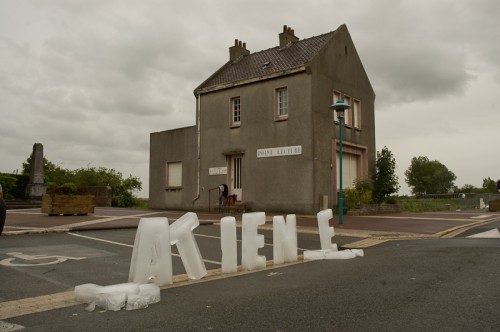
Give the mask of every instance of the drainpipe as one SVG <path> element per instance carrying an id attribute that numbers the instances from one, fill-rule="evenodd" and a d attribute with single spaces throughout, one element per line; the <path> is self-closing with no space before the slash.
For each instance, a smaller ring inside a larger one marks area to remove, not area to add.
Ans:
<path id="1" fill-rule="evenodd" d="M 201 114 L 201 94 L 198 93 L 196 97 L 197 97 L 197 105 L 196 109 L 197 115 L 196 121 L 197 125 L 197 164 L 198 162 L 197 169 L 197 193 L 196 197 L 192 201 L 193 203 L 197 201 L 200 197 L 200 172 L 201 164 L 200 160 L 201 152 L 201 145 L 200 147 L 201 139 L 200 140 L 201 132 L 200 126 L 201 126 L 200 122 Z"/>

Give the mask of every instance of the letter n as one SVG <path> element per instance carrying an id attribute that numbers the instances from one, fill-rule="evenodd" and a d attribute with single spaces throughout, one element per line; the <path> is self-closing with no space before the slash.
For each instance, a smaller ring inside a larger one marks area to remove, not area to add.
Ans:
<path id="1" fill-rule="evenodd" d="M 286 223 L 283 216 L 277 216 L 273 217 L 273 258 L 274 264 L 282 264 L 285 262 L 290 262 L 297 261 L 297 242 L 296 219 L 296 215 L 286 215 Z"/>

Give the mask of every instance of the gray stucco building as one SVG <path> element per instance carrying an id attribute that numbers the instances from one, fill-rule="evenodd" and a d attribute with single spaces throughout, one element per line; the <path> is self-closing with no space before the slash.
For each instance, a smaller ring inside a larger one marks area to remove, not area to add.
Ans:
<path id="1" fill-rule="evenodd" d="M 338 187 L 338 121 L 329 106 L 338 99 L 342 99 L 353 107 L 346 114 L 343 138 L 343 187 L 351 186 L 354 179 L 372 174 L 375 166 L 375 129 L 374 106 L 375 94 L 346 26 L 342 25 L 335 31 L 302 40 L 295 36 L 294 30 L 285 26 L 279 36 L 279 46 L 262 51 L 251 53 L 242 42 L 237 40 L 229 50 L 230 60 L 194 90 L 196 101 L 196 126 L 154 133 L 150 134 L 150 207 L 189 210 L 206 210 L 209 206 L 209 191 L 213 208 L 217 202 L 217 190 L 209 190 L 227 183 L 230 195 L 236 195 L 237 200 L 253 211 L 304 213 L 315 213 L 321 209 L 336 206 Z"/>

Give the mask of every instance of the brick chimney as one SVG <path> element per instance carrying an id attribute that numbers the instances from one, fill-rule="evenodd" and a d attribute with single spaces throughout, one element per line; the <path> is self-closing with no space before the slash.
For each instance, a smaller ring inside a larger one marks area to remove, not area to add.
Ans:
<path id="1" fill-rule="evenodd" d="M 299 38 L 295 36 L 294 31 L 291 27 L 287 27 L 287 25 L 283 25 L 283 32 L 279 34 L 279 42 L 280 47 L 284 47 L 288 45 L 291 42 L 296 42 L 300 39 Z"/>
<path id="2" fill-rule="evenodd" d="M 230 61 L 233 61 L 243 55 L 249 55 L 250 51 L 246 49 L 246 43 L 241 42 L 243 41 L 238 41 L 238 39 L 235 39 L 235 43 L 234 46 L 230 47 L 229 50 L 230 57 Z"/>

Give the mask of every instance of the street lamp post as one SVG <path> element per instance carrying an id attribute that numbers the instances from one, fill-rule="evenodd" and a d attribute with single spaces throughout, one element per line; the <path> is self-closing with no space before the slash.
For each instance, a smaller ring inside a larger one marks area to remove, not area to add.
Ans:
<path id="1" fill-rule="evenodd" d="M 342 185 L 343 187 L 342 180 L 343 175 L 342 164 L 342 136 L 344 124 L 344 114 L 345 110 L 349 109 L 351 106 L 340 99 L 329 107 L 329 109 L 337 112 L 337 116 L 339 121 L 339 177 L 339 191 L 338 204 L 339 224 L 343 224 L 343 190 Z"/>

